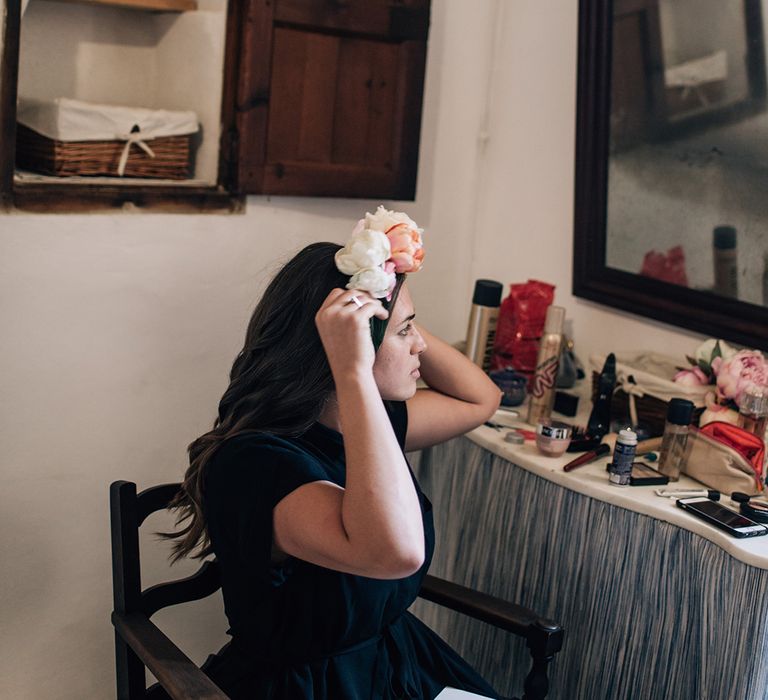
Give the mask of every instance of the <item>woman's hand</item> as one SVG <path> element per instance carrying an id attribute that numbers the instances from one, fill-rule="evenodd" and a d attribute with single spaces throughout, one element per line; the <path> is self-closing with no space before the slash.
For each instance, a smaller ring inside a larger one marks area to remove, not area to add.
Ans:
<path id="1" fill-rule="evenodd" d="M 335 288 L 330 292 L 315 316 L 315 322 L 333 374 L 337 378 L 352 373 L 371 370 L 375 359 L 375 353 L 370 332 L 370 319 L 375 316 L 383 320 L 387 318 L 389 314 L 380 301 L 364 291 Z"/>

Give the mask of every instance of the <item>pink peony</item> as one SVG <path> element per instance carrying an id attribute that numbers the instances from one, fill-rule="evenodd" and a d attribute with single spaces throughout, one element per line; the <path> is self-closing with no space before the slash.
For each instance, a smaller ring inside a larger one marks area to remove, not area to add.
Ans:
<path id="1" fill-rule="evenodd" d="M 724 400 L 733 400 L 739 406 L 744 392 L 753 388 L 768 388 L 768 363 L 760 351 L 742 350 L 729 359 L 723 361 L 717 369 L 717 397 Z"/>
<path id="2" fill-rule="evenodd" d="M 418 229 L 412 227 L 405 223 L 399 223 L 388 229 L 386 233 L 390 243 L 391 255 L 389 259 L 395 264 L 396 273 L 408 273 L 418 271 L 422 265 L 424 254 L 421 235 Z"/>
<path id="3" fill-rule="evenodd" d="M 673 381 L 684 386 L 691 386 L 708 385 L 710 381 L 708 376 L 698 367 L 692 367 L 692 368 L 679 371 L 673 378 Z"/>

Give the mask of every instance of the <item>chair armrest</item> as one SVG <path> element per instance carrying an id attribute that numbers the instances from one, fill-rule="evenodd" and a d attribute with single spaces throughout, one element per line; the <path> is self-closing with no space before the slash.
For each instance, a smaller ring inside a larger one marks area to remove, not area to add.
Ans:
<path id="1" fill-rule="evenodd" d="M 138 613 L 123 614 L 112 612 L 112 621 L 117 633 L 140 659 L 156 678 L 173 700 L 229 700 L 227 696 L 155 625 L 145 615 Z"/>
<path id="2" fill-rule="evenodd" d="M 535 640 L 539 647 L 543 642 L 547 654 L 555 653 L 562 648 L 563 631 L 560 625 L 555 622 L 539 616 L 533 611 L 522 606 L 505 601 L 501 599 L 433 576 L 427 575 L 423 581 L 419 596 L 425 599 L 526 638 L 530 643 Z"/>

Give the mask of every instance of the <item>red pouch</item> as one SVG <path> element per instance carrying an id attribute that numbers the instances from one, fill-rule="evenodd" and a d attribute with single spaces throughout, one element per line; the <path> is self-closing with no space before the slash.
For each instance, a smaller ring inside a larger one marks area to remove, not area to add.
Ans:
<path id="1" fill-rule="evenodd" d="M 529 280 L 525 283 L 511 284 L 509 296 L 502 302 L 497 323 L 491 366 L 491 370 L 509 367 L 530 378 L 535 370 L 539 344 L 543 331 L 547 308 L 553 303 L 555 286 L 541 281 Z"/>
<path id="2" fill-rule="evenodd" d="M 752 466 L 758 481 L 762 483 L 764 479 L 765 444 L 759 437 L 748 431 L 735 425 L 720 421 L 713 421 L 699 428 L 699 432 L 735 450 Z"/>

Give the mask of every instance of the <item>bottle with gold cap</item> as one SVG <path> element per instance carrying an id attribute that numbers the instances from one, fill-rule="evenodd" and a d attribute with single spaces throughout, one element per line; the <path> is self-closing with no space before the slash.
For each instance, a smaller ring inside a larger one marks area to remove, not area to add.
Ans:
<path id="1" fill-rule="evenodd" d="M 476 280 L 468 327 L 465 354 L 471 361 L 486 371 L 490 370 L 490 361 L 493 348 L 501 301 L 503 285 L 495 280 L 480 279 Z"/>
<path id="2" fill-rule="evenodd" d="M 551 414 L 553 408 L 555 396 L 555 386 L 563 337 L 562 333 L 565 316 L 565 308 L 552 305 L 547 310 L 544 331 L 540 343 L 535 372 L 532 380 L 531 393 L 528 414 L 528 423 L 535 425 L 543 418 L 548 418 Z"/>

